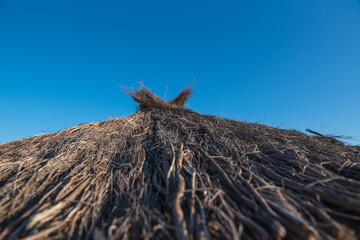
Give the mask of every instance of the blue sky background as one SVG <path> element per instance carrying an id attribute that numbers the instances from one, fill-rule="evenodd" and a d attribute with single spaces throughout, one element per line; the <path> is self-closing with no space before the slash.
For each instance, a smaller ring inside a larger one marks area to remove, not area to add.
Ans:
<path id="1" fill-rule="evenodd" d="M 301 130 L 308 128 L 323 133 L 353 136 L 352 144 L 360 144 L 360 3 L 355 0 L 287 0 L 259 1 L 255 0 L 217 1 L 155 1 L 29 0 L 0 0 L 0 142 L 6 142 L 42 133 L 41 129 L 51 133 L 81 123 L 105 120 L 110 117 L 121 117 L 135 112 L 135 105 L 130 98 L 123 93 L 120 86 L 138 87 L 140 80 L 162 97 L 167 89 L 167 98 L 175 97 L 183 87 L 195 81 L 195 93 L 188 106 L 201 113 L 267 124 L 277 127 Z"/>

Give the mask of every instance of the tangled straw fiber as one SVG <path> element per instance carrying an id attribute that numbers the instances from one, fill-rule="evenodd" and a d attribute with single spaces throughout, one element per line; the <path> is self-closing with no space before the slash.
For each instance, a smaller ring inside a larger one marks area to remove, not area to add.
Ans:
<path id="1" fill-rule="evenodd" d="M 139 112 L 128 117 L 80 125 L 59 132 L 29 138 L 0 145 L 0 239 L 219 239 L 358 239 L 360 222 L 360 147 L 347 145 L 335 139 L 318 134 L 311 136 L 292 130 L 283 130 L 255 123 L 248 123 L 199 114 L 183 107 L 191 94 L 191 88 L 185 89 L 179 97 L 167 103 L 145 88 L 128 92 L 139 104 Z"/>

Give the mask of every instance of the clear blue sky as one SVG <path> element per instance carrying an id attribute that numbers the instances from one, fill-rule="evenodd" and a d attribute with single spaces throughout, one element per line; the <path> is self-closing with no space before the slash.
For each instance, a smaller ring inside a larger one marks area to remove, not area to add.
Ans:
<path id="1" fill-rule="evenodd" d="M 185 1 L 149 1 L 35 0 L 0 0 L 0 143 L 40 134 L 42 130 L 53 132 L 82 123 L 105 120 L 110 117 L 128 115 L 135 112 L 135 105 L 130 98 L 123 93 L 120 86 L 138 87 L 140 81 L 163 97 L 167 87 L 167 98 L 175 97 L 183 87 L 195 80 L 195 93 L 188 106 L 202 113 L 269 124 L 278 127 L 303 131 L 307 128 L 327 134 L 342 134 L 356 137 L 352 144 L 360 144 L 360 2 L 355 0 L 287 0 Z"/>

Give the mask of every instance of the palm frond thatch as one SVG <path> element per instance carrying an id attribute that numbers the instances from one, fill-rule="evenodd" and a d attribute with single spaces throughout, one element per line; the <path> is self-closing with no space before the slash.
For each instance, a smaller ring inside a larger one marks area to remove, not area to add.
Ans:
<path id="1" fill-rule="evenodd" d="M 327 137 L 309 136 L 294 130 L 283 130 L 264 125 L 231 120 L 201 114 L 185 109 L 173 108 L 150 91 L 144 89 L 129 94 L 140 104 L 140 111 L 128 117 L 80 125 L 56 133 L 46 134 L 0 145 L 0 239 L 209 239 L 359 239 L 360 213 L 360 147 L 347 145 Z M 185 98 L 180 96 L 175 105 L 182 106 Z"/>

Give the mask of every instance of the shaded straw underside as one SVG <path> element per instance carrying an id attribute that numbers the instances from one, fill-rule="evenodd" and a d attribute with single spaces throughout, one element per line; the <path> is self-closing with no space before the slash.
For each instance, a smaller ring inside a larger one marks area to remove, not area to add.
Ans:
<path id="1" fill-rule="evenodd" d="M 140 111 L 128 117 L 76 126 L 57 133 L 47 134 L 0 145 L 0 239 L 63 239 L 68 237 L 72 239 L 223 239 L 359 239 L 360 213 L 360 148 L 346 145 L 336 140 L 322 136 L 312 137 L 296 131 L 282 130 L 259 124 L 252 124 L 184 111 L 175 111 L 171 108 L 161 109 L 154 108 L 147 111 Z M 134 97 L 141 97 L 139 103 L 148 106 L 148 94 L 144 91 Z M 182 97 L 176 104 L 183 105 Z"/>

